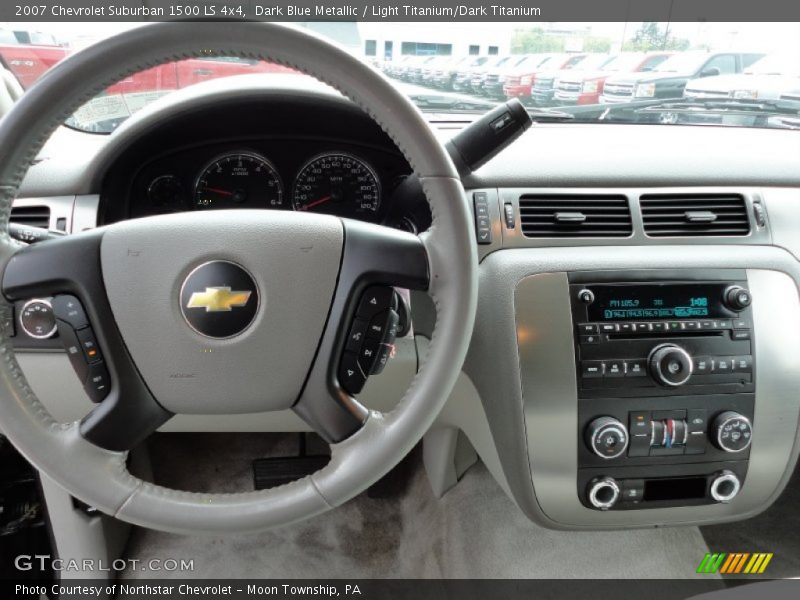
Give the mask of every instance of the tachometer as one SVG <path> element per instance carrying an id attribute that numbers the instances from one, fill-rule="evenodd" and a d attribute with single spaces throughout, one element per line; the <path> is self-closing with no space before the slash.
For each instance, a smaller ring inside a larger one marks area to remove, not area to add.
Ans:
<path id="1" fill-rule="evenodd" d="M 247 152 L 225 154 L 214 159 L 202 170 L 196 182 L 194 194 L 194 204 L 196 209 L 256 208 L 284 208 L 282 181 L 274 165 L 262 156 Z"/>
<path id="2" fill-rule="evenodd" d="M 376 173 L 366 162 L 350 154 L 339 152 L 323 153 L 311 159 L 298 173 L 294 185 L 292 203 L 295 210 L 320 212 L 339 216 L 374 219 L 380 204 L 380 185 Z"/>

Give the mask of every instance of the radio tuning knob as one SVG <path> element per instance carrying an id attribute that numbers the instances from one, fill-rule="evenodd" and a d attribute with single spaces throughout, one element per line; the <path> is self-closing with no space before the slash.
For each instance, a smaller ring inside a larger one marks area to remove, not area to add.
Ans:
<path id="1" fill-rule="evenodd" d="M 750 292 L 747 289 L 737 285 L 727 287 L 723 294 L 723 302 L 728 308 L 736 312 L 742 311 L 751 305 L 752 299 Z"/>
<path id="2" fill-rule="evenodd" d="M 665 343 L 657 346 L 652 350 L 648 359 L 649 369 L 652 377 L 660 384 L 673 387 L 685 384 L 691 376 L 693 371 L 693 362 L 689 353 L 678 345 Z"/>
<path id="3" fill-rule="evenodd" d="M 749 419 L 743 415 L 733 411 L 725 411 L 716 416 L 712 423 L 712 439 L 715 445 L 720 449 L 729 453 L 737 453 L 745 450 L 750 446 L 752 438 L 752 425 Z"/>

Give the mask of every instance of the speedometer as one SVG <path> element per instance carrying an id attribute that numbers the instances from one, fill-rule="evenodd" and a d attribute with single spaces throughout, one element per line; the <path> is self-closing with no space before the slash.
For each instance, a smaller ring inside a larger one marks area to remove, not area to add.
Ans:
<path id="1" fill-rule="evenodd" d="M 257 208 L 284 208 L 284 202 L 282 181 L 274 165 L 262 156 L 247 152 L 237 152 L 218 156 L 207 164 L 198 176 L 194 192 L 194 204 L 196 209 Z"/>
<path id="2" fill-rule="evenodd" d="M 380 204 L 380 185 L 376 173 L 366 162 L 350 154 L 339 152 L 332 152 L 319 155 L 311 159 L 299 172 L 295 181 L 292 202 L 295 210 L 320 212 L 339 216 L 374 219 Z"/>

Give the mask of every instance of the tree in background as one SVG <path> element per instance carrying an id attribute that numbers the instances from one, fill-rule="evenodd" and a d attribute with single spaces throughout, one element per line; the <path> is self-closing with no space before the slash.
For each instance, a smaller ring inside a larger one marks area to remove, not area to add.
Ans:
<path id="1" fill-rule="evenodd" d="M 516 54 L 559 52 L 564 52 L 564 39 L 546 33 L 540 28 L 534 28 L 532 29 L 521 29 L 514 32 L 511 45 L 511 53 Z"/>
<path id="2" fill-rule="evenodd" d="M 604 37 L 588 36 L 583 39 L 583 51 L 585 52 L 608 53 L 611 49 L 611 39 Z"/>
<path id="3" fill-rule="evenodd" d="M 669 33 L 668 29 L 662 29 L 657 22 L 644 22 L 634 34 L 632 39 L 624 43 L 623 50 L 628 51 L 679 50 L 677 51 L 687 50 L 690 46 L 689 40 L 675 37 Z"/>

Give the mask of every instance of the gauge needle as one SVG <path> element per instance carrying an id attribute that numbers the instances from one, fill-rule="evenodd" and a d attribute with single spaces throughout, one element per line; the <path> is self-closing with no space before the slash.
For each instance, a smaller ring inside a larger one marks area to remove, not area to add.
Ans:
<path id="1" fill-rule="evenodd" d="M 213 192 L 221 195 L 232 196 L 234 195 L 234 192 L 222 189 L 210 187 L 207 187 L 206 190 L 207 191 Z"/>
<path id="2" fill-rule="evenodd" d="M 316 206 L 324 203 L 331 199 L 330 195 L 323 197 L 308 204 L 303 207 L 303 210 L 307 210 Z"/>

